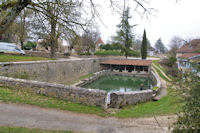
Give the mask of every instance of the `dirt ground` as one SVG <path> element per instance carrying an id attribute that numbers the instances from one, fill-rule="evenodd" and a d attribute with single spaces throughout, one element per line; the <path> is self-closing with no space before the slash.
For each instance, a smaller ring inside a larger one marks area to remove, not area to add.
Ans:
<path id="1" fill-rule="evenodd" d="M 65 130 L 72 131 L 76 133 L 133 133 L 165 133 L 170 132 L 169 127 L 176 120 L 176 116 L 156 116 L 156 118 L 152 117 L 146 118 L 136 118 L 122 119 L 111 117 L 99 117 L 94 115 L 82 114 L 65 111 L 58 110 L 54 109 L 47 109 L 29 105 L 14 104 L 8 103 L 10 104 L 2 103 L 0 101 L 0 125 L 13 126 L 21 127 L 34 128 L 54 130 Z"/>

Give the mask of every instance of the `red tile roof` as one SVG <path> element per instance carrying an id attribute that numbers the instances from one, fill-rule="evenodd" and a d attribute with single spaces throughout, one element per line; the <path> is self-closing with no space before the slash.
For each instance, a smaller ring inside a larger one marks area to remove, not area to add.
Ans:
<path id="1" fill-rule="evenodd" d="M 96 43 L 97 44 L 104 44 L 104 43 L 101 38 L 99 38 Z"/>
<path id="2" fill-rule="evenodd" d="M 184 53 L 184 54 L 178 57 L 179 58 L 184 58 L 185 59 L 190 58 L 194 56 L 200 55 L 200 53 Z"/>
<path id="3" fill-rule="evenodd" d="M 191 45 L 194 46 L 200 46 L 200 39 L 195 39 L 191 41 Z"/>
<path id="4" fill-rule="evenodd" d="M 141 66 L 150 66 L 152 62 L 151 60 L 146 60 L 132 59 L 126 59 L 122 60 L 107 60 L 100 63 L 101 64 L 117 65 L 126 65 Z"/>
<path id="5" fill-rule="evenodd" d="M 196 51 L 200 50 L 200 39 L 195 39 L 191 41 L 190 44 L 186 44 L 181 47 L 181 48 L 177 50 L 177 53 L 194 53 Z"/>

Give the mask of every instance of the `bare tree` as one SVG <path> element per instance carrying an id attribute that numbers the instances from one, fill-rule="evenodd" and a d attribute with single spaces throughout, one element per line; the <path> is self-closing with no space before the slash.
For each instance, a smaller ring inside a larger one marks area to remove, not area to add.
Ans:
<path id="1" fill-rule="evenodd" d="M 1 16 L 0 23 L 0 34 L 1 36 L 4 31 L 13 23 L 16 18 L 24 8 L 28 6 L 30 7 L 38 7 L 43 8 L 44 5 L 43 4 L 47 1 L 45 0 L 18 0 L 14 1 L 10 0 L 1 0 L 0 3 L 0 12 Z M 135 12 L 136 10 L 139 14 L 144 15 L 150 14 L 153 9 L 154 8 L 148 8 L 147 5 L 149 4 L 147 0 L 132 0 L 132 2 L 136 3 Z M 90 3 L 90 10 L 92 14 L 93 17 L 96 16 L 99 18 L 100 18 L 100 14 L 98 12 L 96 8 L 96 4 L 95 4 L 94 0 L 69 0 L 68 3 L 69 1 L 74 2 L 78 2 L 81 7 L 85 6 L 84 5 L 84 3 Z M 120 3 L 122 3 L 121 0 L 110 0 L 110 7 L 115 10 L 120 9 L 119 4 Z M 55 1 L 51 1 L 51 3 L 56 3 L 60 1 L 56 0 Z M 2 16 L 2 12 L 5 12 L 6 10 L 6 14 Z M 129 1 L 127 0 L 124 1 L 125 4 L 125 1 Z M 36 8 L 34 9 L 37 10 Z"/>
<path id="2" fill-rule="evenodd" d="M 69 34 L 73 34 L 69 32 L 73 32 L 78 28 L 76 27 L 81 27 L 85 25 L 87 24 L 80 22 L 79 20 L 80 16 L 79 7 L 80 7 L 79 3 L 75 2 L 74 2 L 71 0 L 70 1 L 62 0 L 56 1 L 46 0 L 46 1 L 38 3 L 36 3 L 31 7 L 26 7 L 28 8 L 36 11 L 35 21 L 37 24 L 35 23 L 34 22 L 35 26 L 38 24 L 39 24 L 38 28 L 39 27 L 43 33 L 46 33 L 46 39 L 49 40 L 49 44 L 51 47 L 51 57 L 54 57 L 56 49 L 58 48 L 58 38 L 63 37 L 67 38 L 66 36 Z"/>
<path id="3" fill-rule="evenodd" d="M 25 7 L 26 7 L 33 10 L 37 12 L 37 16 L 41 18 L 40 22 L 43 23 L 48 31 L 49 31 L 51 48 L 51 57 L 53 57 L 55 53 L 55 48 L 57 43 L 57 39 L 60 37 L 63 32 L 73 32 L 77 30 L 76 26 L 83 28 L 87 27 L 88 24 L 91 24 L 91 21 L 96 17 L 100 19 L 100 15 L 97 10 L 97 5 L 95 1 L 93 0 L 18 0 L 14 1 L 8 0 L 4 0 L 6 1 L 0 1 L 0 12 L 1 16 L 0 23 L 0 36 L 4 33 L 7 28 L 12 24 L 15 19 Z M 148 14 L 151 12 L 152 8 L 148 8 L 145 6 L 149 3 L 145 0 L 132 0 L 132 2 L 136 3 L 136 5 L 135 9 L 139 14 L 143 15 Z M 120 4 L 118 3 L 123 3 L 119 0 L 110 0 L 110 7 L 115 10 L 120 9 Z M 88 16 L 90 16 L 90 18 L 81 18 L 81 15 L 78 16 L 73 18 L 72 16 L 77 16 L 73 14 L 79 12 L 77 11 L 81 11 L 81 14 L 85 13 Z M 125 1 L 129 1 L 128 0 L 124 0 L 124 4 L 125 6 Z M 4 14 L 3 16 L 3 12 L 7 12 Z M 79 21 L 77 21 L 77 18 L 79 18 Z M 88 12 L 88 8 L 89 10 L 90 8 L 89 13 Z M 138 11 L 143 11 L 141 12 Z"/>
<path id="4" fill-rule="evenodd" d="M 176 52 L 185 42 L 186 44 L 186 41 L 180 37 L 178 36 L 174 36 L 170 41 L 170 49 L 169 53 L 170 55 L 175 57 L 176 56 Z"/>
<path id="5" fill-rule="evenodd" d="M 15 1 L 9 0 L 3 0 L 5 1 L 0 1 L 0 13 L 1 17 L 0 22 L 0 36 L 7 30 L 14 21 L 16 18 L 20 13 L 23 9 L 31 3 L 31 0 L 19 0 Z"/>
<path id="6" fill-rule="evenodd" d="M 33 14 L 32 10 L 27 10 L 29 9 L 23 8 L 25 9 L 21 11 L 20 15 L 16 18 L 15 23 L 18 25 L 17 30 L 15 34 L 17 35 L 21 45 L 21 49 L 24 49 L 24 42 L 28 37 L 28 33 L 30 30 L 30 25 L 29 21 L 31 17 L 32 13 Z"/>

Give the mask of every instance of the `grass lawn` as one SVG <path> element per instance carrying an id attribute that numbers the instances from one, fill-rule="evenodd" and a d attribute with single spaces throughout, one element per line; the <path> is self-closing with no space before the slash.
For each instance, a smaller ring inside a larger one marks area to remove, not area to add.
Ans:
<path id="1" fill-rule="evenodd" d="M 160 70 L 155 67 L 154 68 L 162 79 L 168 82 L 170 82 L 161 72 Z"/>
<path id="2" fill-rule="evenodd" d="M 152 61 L 153 63 L 154 64 L 158 67 L 165 73 L 166 73 L 166 69 L 163 67 L 161 67 L 159 63 L 158 64 L 159 60 L 154 60 Z"/>
<path id="3" fill-rule="evenodd" d="M 175 97 L 175 95 L 171 89 L 168 89 L 168 95 L 164 97 L 157 101 L 150 101 L 145 103 L 139 104 L 133 107 L 127 107 L 122 110 L 121 110 L 114 115 L 117 117 L 123 118 L 134 117 L 149 117 L 159 115 L 163 115 L 174 114 L 180 111 L 182 103 L 178 102 L 177 103 L 178 97 Z"/>
<path id="4" fill-rule="evenodd" d="M 36 57 L 26 56 L 16 55 L 12 55 L 0 54 L 0 62 L 12 62 L 27 61 L 33 61 L 48 60 L 56 60 L 54 59 L 42 57 Z"/>
<path id="5" fill-rule="evenodd" d="M 110 116 L 112 115 L 108 113 L 99 107 L 94 106 L 90 106 L 81 104 L 73 103 L 70 102 L 44 96 L 38 94 L 34 94 L 29 92 L 26 92 L 21 90 L 17 90 L 5 87 L 0 87 L 0 100 L 4 102 L 20 103 L 25 104 L 35 105 L 41 107 L 58 109 L 71 111 L 80 113 L 93 114 L 104 117 L 106 116 Z M 140 104 L 135 106 L 127 107 L 123 109 L 121 109 L 112 116 L 123 118 L 130 117 L 145 117 L 157 115 L 164 115 L 173 114 L 179 111 L 181 103 L 176 103 L 176 98 L 171 90 L 168 90 L 168 95 L 162 98 L 158 101 L 156 102 L 152 101 Z"/>
<path id="6" fill-rule="evenodd" d="M 99 107 L 85 105 L 76 103 L 72 103 L 67 101 L 49 97 L 44 96 L 37 94 L 32 93 L 21 90 L 17 90 L 5 87 L 0 87 L 0 100 L 4 102 L 20 103 L 25 104 L 35 105 L 40 107 L 49 108 L 53 108 L 58 109 L 71 111 L 81 113 L 91 114 L 95 114 L 101 116 L 106 116 L 107 114 L 106 112 Z"/>
<path id="7" fill-rule="evenodd" d="M 0 133 L 73 133 L 69 131 L 60 131 L 46 130 L 36 129 L 32 129 L 20 127 L 14 127 L 4 126 L 0 126 Z"/>

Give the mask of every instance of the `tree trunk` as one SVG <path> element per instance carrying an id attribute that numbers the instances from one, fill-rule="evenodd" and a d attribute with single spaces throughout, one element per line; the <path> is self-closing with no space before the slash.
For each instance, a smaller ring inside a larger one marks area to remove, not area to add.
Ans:
<path id="1" fill-rule="evenodd" d="M 55 57 L 55 47 L 56 41 L 57 41 L 55 37 L 56 37 L 56 19 L 55 21 L 52 17 L 51 20 L 51 31 L 50 40 L 51 52 L 50 57 L 53 58 Z"/>
<path id="2" fill-rule="evenodd" d="M 25 7 L 31 3 L 31 0 L 18 0 L 18 3 L 11 8 L 11 9 L 6 15 L 0 22 L 0 36 L 7 30 L 14 21 L 19 14 Z"/>
<path id="3" fill-rule="evenodd" d="M 21 48 L 23 51 L 24 47 L 24 43 L 21 39 L 20 44 L 21 42 Z"/>

